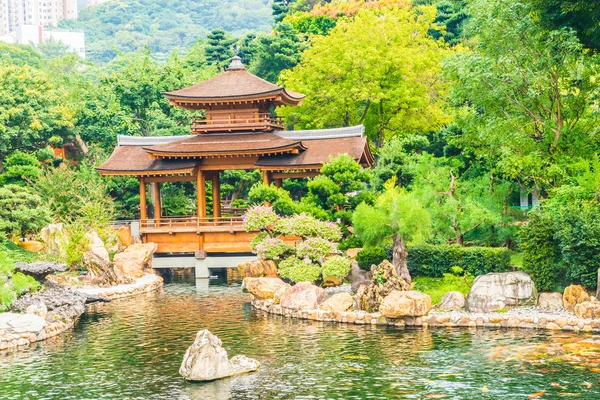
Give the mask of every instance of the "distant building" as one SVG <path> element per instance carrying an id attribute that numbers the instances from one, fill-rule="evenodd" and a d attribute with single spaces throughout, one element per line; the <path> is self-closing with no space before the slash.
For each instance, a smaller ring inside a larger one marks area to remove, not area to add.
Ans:
<path id="1" fill-rule="evenodd" d="M 77 18 L 78 14 L 77 0 L 0 0 L 0 36 L 4 36 L 15 32 L 19 26 L 30 25 L 46 27 L 57 27 L 60 20 L 65 19 L 73 19 Z"/>
<path id="2" fill-rule="evenodd" d="M 69 48 L 71 52 L 75 53 L 85 60 L 85 35 L 83 31 L 48 30 L 40 25 L 19 25 L 15 31 L 5 35 L 0 36 L 0 40 L 7 43 L 24 44 L 31 45 L 35 47 L 42 43 L 50 41 L 61 42 Z"/>

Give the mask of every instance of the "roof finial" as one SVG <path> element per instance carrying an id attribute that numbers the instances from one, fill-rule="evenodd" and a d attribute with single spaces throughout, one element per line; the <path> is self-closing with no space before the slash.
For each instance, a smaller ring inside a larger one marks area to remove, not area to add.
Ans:
<path id="1" fill-rule="evenodd" d="M 236 55 L 231 60 L 231 62 L 227 70 L 244 70 L 245 68 L 242 62 L 240 57 Z"/>

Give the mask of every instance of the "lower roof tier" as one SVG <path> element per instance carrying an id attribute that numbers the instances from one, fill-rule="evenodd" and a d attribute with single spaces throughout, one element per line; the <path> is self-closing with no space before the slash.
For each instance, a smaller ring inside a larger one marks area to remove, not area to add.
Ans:
<path id="1" fill-rule="evenodd" d="M 335 129 L 303 131 L 284 131 L 269 133 L 240 133 L 161 137 L 141 137 L 119 136 L 117 146 L 108 160 L 97 168 L 101 175 L 126 176 L 176 176 L 195 175 L 198 169 L 225 170 L 256 168 L 271 171 L 312 171 L 317 170 L 332 157 L 342 154 L 348 154 L 364 166 L 371 166 L 374 161 L 364 134 L 363 126 Z"/>

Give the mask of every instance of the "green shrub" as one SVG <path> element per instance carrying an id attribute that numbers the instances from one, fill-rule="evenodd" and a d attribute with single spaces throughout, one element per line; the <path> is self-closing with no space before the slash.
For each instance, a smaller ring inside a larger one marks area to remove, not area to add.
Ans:
<path id="1" fill-rule="evenodd" d="M 361 243 L 360 239 L 355 236 L 351 236 L 342 240 L 338 245 L 338 250 L 343 251 L 345 251 L 351 248 L 359 248 L 363 246 L 362 241 Z"/>
<path id="2" fill-rule="evenodd" d="M 510 251 L 505 248 L 477 247 L 463 247 L 455 245 L 422 245 L 418 246 L 413 246 L 408 248 L 408 264 L 409 270 L 412 276 L 443 277 L 444 273 L 451 273 L 452 267 L 456 266 L 475 276 L 482 275 L 491 272 L 504 272 L 510 270 Z"/>
<path id="3" fill-rule="evenodd" d="M 265 203 L 269 203 L 277 214 L 285 216 L 292 215 L 296 212 L 298 207 L 286 190 L 279 188 L 272 184 L 269 187 L 261 183 L 256 183 L 250 190 L 248 196 L 248 203 L 252 205 L 261 205 Z"/>
<path id="4" fill-rule="evenodd" d="M 558 244 L 554 236 L 554 228 L 552 219 L 548 215 L 536 211 L 529 214 L 529 223 L 522 228 L 520 245 L 523 250 L 523 271 L 529 273 L 536 284 L 536 288 L 540 291 L 553 291 L 559 286 L 564 286 L 565 268 L 561 260 Z"/>
<path id="5" fill-rule="evenodd" d="M 19 236 L 36 232 L 50 222 L 50 211 L 42 201 L 42 199 L 28 188 L 12 184 L 0 186 L 0 230 L 6 237 L 13 236 Z"/>
<path id="6" fill-rule="evenodd" d="M 356 257 L 356 260 L 360 268 L 364 270 L 369 271 L 372 265 L 377 265 L 387 258 L 387 255 L 385 249 L 378 247 L 367 247 L 359 251 Z"/>
<path id="7" fill-rule="evenodd" d="M 19 296 L 30 291 L 36 291 L 40 289 L 40 285 L 33 277 L 20 273 L 16 273 L 11 276 L 10 282 L 10 286 L 13 291 Z"/>
<path id="8" fill-rule="evenodd" d="M 294 257 L 291 257 L 280 262 L 279 266 L 279 273 L 281 277 L 290 279 L 293 282 L 310 282 L 312 283 L 320 279 L 321 275 L 321 269 L 319 264 L 308 263 Z"/>
<path id="9" fill-rule="evenodd" d="M 322 266 L 322 273 L 323 277 L 327 277 L 338 278 L 342 279 L 346 277 L 350 271 L 351 265 L 352 260 L 350 258 L 341 256 L 332 256 L 325 260 Z"/>

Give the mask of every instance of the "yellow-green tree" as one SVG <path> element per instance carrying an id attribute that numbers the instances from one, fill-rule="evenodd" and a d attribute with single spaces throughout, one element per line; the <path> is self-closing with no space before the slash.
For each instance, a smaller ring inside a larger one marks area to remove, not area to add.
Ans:
<path id="1" fill-rule="evenodd" d="M 449 51 L 442 41 L 435 41 L 428 32 L 434 27 L 436 9 L 431 6 L 360 10 L 355 16 L 337 23 L 327 36 L 314 37 L 311 48 L 304 53 L 300 64 L 291 70 L 283 71 L 280 79 L 285 87 L 307 95 L 301 107 L 280 109 L 280 114 L 285 116 L 289 122 L 300 128 L 323 128 L 364 124 L 370 137 L 379 145 L 387 137 L 403 132 L 426 132 L 440 127 L 450 119 L 443 109 L 446 86 L 440 77 L 442 59 Z"/>

